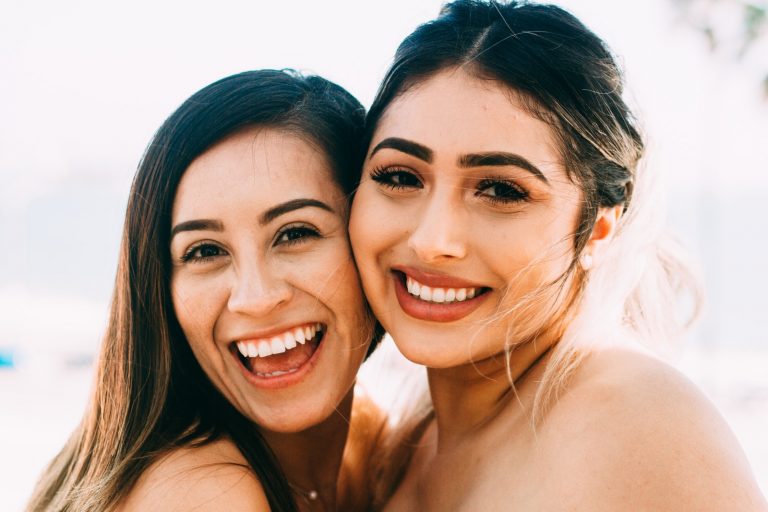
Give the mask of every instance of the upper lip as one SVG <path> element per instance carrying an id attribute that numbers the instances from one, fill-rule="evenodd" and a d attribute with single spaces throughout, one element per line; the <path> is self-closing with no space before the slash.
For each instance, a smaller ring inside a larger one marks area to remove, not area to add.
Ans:
<path id="1" fill-rule="evenodd" d="M 392 270 L 403 273 L 407 276 L 413 278 L 421 284 L 431 287 L 454 288 L 486 288 L 486 286 L 442 273 L 429 272 L 406 266 L 393 266 Z"/>
<path id="2" fill-rule="evenodd" d="M 297 328 L 319 323 L 325 325 L 323 322 L 310 320 L 310 321 L 292 323 L 279 327 L 272 327 L 263 330 L 249 331 L 240 335 L 230 338 L 231 341 L 245 341 L 259 339 L 267 339 L 279 335 Z"/>

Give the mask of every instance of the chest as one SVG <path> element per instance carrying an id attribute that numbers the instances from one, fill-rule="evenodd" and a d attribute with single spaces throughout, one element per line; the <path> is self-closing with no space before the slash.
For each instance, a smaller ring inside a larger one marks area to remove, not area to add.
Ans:
<path id="1" fill-rule="evenodd" d="M 550 486 L 557 483 L 547 480 L 547 461 L 536 457 L 536 448 L 530 439 L 513 439 L 509 432 L 506 440 L 478 439 L 450 452 L 437 454 L 435 447 L 420 449 L 399 487 L 384 510 L 390 512 L 417 510 L 421 512 L 444 511 L 449 510 L 457 512 L 535 510 L 547 509 L 547 501 L 552 494 Z"/>

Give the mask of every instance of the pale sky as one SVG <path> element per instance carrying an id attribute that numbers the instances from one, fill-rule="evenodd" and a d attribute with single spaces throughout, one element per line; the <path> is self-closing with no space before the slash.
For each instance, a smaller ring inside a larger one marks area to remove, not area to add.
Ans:
<path id="1" fill-rule="evenodd" d="M 255 1 L 193 2 L 141 0 L 118 4 L 88 0 L 34 2 L 4 0 L 0 14 L 0 237 L 13 241 L 12 249 L 0 252 L 0 314 L 9 320 L 0 323 L 0 339 L 43 338 L 47 330 L 34 331 L 16 321 L 26 310 L 52 309 L 70 320 L 73 338 L 93 340 L 103 325 L 103 312 L 111 289 L 124 204 L 136 164 L 154 131 L 174 108 L 199 88 L 230 73 L 265 67 L 290 67 L 323 75 L 341 84 L 368 105 L 399 41 L 418 24 L 435 16 L 442 2 L 433 0 L 259 2 Z M 635 102 L 649 140 L 649 166 L 666 177 L 675 205 L 677 196 L 723 195 L 768 190 L 768 144 L 768 102 L 762 101 L 754 67 L 709 54 L 701 37 L 677 19 L 670 0 L 623 2 L 607 0 L 571 0 L 562 2 L 609 43 L 627 70 L 629 98 Z M 686 237 L 696 245 L 708 228 L 697 213 L 684 205 L 679 213 Z"/>

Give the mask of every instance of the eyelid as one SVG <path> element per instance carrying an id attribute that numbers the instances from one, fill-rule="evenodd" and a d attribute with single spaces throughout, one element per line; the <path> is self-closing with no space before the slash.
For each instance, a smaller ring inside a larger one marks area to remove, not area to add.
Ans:
<path id="1" fill-rule="evenodd" d="M 403 190 L 419 188 L 424 188 L 423 180 L 419 173 L 413 169 L 402 165 L 383 165 L 373 168 L 370 172 L 371 179 L 380 185 L 387 187 L 393 190 Z M 399 175 L 397 174 L 411 175 L 419 184 L 400 184 L 387 181 L 387 178 Z"/>
<path id="2" fill-rule="evenodd" d="M 203 262 L 215 258 L 228 255 L 228 251 L 220 244 L 211 240 L 201 240 L 190 245 L 182 254 L 179 259 L 182 263 L 195 262 Z M 223 253 L 215 256 L 205 256 L 195 257 L 191 255 L 199 249 L 206 246 L 213 246 Z"/>
<path id="3" fill-rule="evenodd" d="M 476 186 L 478 192 L 474 195 L 483 197 L 486 200 L 496 203 L 510 204 L 528 200 L 530 196 L 530 194 L 526 188 L 521 186 L 514 180 L 507 177 L 497 176 L 489 176 L 479 180 Z M 502 184 L 508 186 L 516 191 L 519 197 L 512 197 L 506 198 L 498 196 L 490 196 L 481 193 L 483 190 L 497 184 Z"/>
<path id="4" fill-rule="evenodd" d="M 321 230 L 311 224 L 305 223 L 292 223 L 280 228 L 276 234 L 273 242 L 273 246 L 286 245 L 294 245 L 302 242 L 309 238 L 322 238 Z M 296 230 L 299 229 L 303 229 L 307 234 L 300 238 L 281 242 L 280 240 L 284 235 L 292 230 Z"/>

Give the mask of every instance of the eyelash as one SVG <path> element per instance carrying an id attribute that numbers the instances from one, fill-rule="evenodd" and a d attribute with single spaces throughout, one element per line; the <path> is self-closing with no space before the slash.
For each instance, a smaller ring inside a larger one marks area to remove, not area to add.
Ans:
<path id="1" fill-rule="evenodd" d="M 379 167 L 372 170 L 371 175 L 371 179 L 379 184 L 394 190 L 405 190 L 417 188 L 423 188 L 423 185 L 418 178 L 413 172 L 401 167 Z M 393 181 L 395 177 L 408 177 L 415 181 L 415 184 L 411 184 L 397 183 Z"/>
<path id="2" fill-rule="evenodd" d="M 320 238 L 320 234 L 319 231 L 312 227 L 305 225 L 292 225 L 284 228 L 278 232 L 274 245 L 285 245 L 292 246 L 304 242 L 308 238 Z M 300 237 L 290 238 L 281 242 L 281 239 L 286 236 L 290 236 L 292 234 L 300 234 Z"/>
<path id="3" fill-rule="evenodd" d="M 494 204 L 509 204 L 522 201 L 527 200 L 529 196 L 528 192 L 515 183 L 503 177 L 490 177 L 482 180 L 478 183 L 475 195 Z M 380 184 L 394 190 L 407 190 L 417 188 L 423 188 L 423 185 L 415 173 L 407 169 L 399 167 L 377 167 L 371 173 L 371 179 Z M 506 194 L 491 196 L 482 193 L 485 190 L 499 186 L 507 187 Z M 392 180 L 396 177 L 401 178 L 405 176 L 417 182 L 412 184 L 396 183 Z"/>
<path id="4" fill-rule="evenodd" d="M 209 242 L 202 242 L 192 246 L 182 255 L 181 260 L 183 262 L 203 263 L 208 262 L 220 256 L 226 255 L 226 252 L 219 246 Z M 220 254 L 204 256 L 195 256 L 195 254 L 205 248 L 215 248 Z"/>
<path id="5" fill-rule="evenodd" d="M 497 177 L 492 177 L 481 180 L 477 186 L 478 191 L 474 194 L 494 204 L 509 204 L 527 200 L 529 196 L 528 192 L 515 183 L 505 178 Z M 506 194 L 491 196 L 481 193 L 486 190 L 500 185 L 507 187 Z"/>

